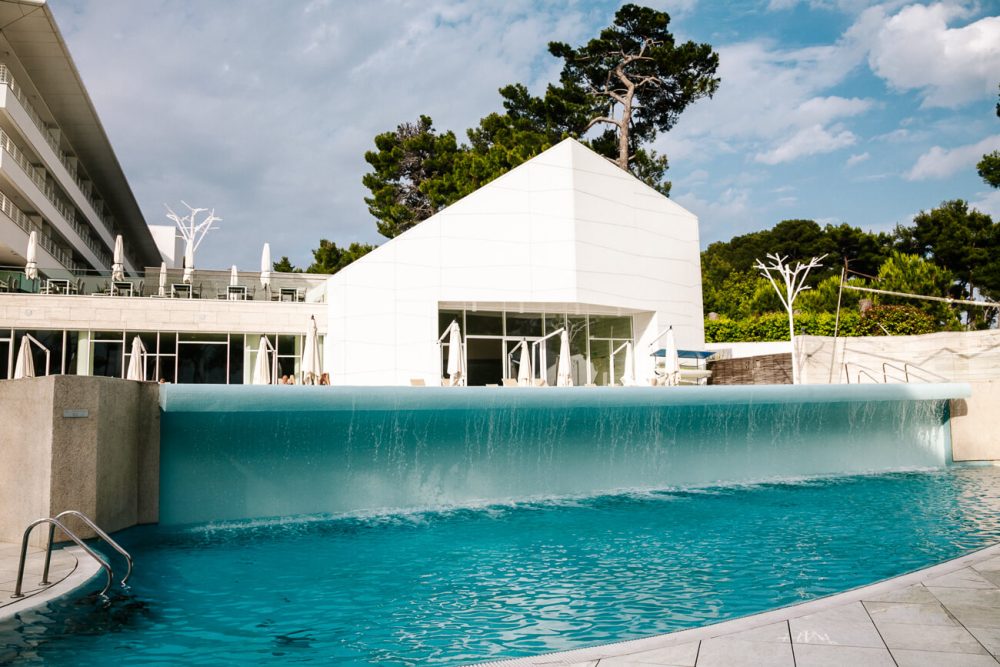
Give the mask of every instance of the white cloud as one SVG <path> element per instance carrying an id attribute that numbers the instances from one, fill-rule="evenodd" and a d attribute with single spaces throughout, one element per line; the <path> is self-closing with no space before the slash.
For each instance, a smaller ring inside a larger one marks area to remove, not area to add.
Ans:
<path id="1" fill-rule="evenodd" d="M 745 226 L 750 210 L 750 190 L 743 188 L 736 188 L 730 187 L 722 191 L 719 196 L 711 200 L 701 198 L 691 193 L 686 193 L 673 197 L 675 201 L 699 217 L 700 230 L 703 241 L 719 238 L 725 229 L 727 233 L 738 227 Z"/>
<path id="2" fill-rule="evenodd" d="M 517 80 L 538 88 L 550 77 L 553 59 L 543 47 L 551 38 L 576 43 L 610 16 L 607 9 L 582 10 L 569 1 L 540 5 L 523 0 L 492 4 L 445 0 L 377 0 L 356 4 L 319 0 L 307 4 L 253 0 L 202 2 L 103 0 L 99 2 L 52 3 L 55 15 L 148 222 L 164 224 L 163 202 L 214 207 L 224 220 L 200 248 L 202 266 L 256 266 L 262 242 L 269 241 L 276 256 L 289 255 L 296 264 L 305 263 L 321 237 L 340 242 L 381 240 L 362 199 L 367 192 L 359 181 L 368 168 L 362 157 L 376 134 L 425 113 L 433 117 L 437 128 L 462 131 L 478 119 L 501 106 L 497 88 Z"/>
<path id="3" fill-rule="evenodd" d="M 851 155 L 846 162 L 846 167 L 850 168 L 867 160 L 870 158 L 870 154 L 867 152 L 863 152 L 863 153 Z"/>
<path id="4" fill-rule="evenodd" d="M 986 138 L 976 143 L 949 149 L 938 146 L 933 147 L 918 158 L 915 164 L 906 175 L 906 179 L 912 181 L 949 178 L 961 169 L 974 169 L 974 165 L 979 161 L 984 154 L 1000 148 L 1000 133 Z"/>
<path id="5" fill-rule="evenodd" d="M 872 14 L 881 14 L 881 24 L 872 33 L 868 60 L 872 71 L 882 78 L 894 89 L 901 91 L 918 90 L 923 97 L 923 106 L 953 108 L 995 94 L 1000 63 L 1000 16 L 985 17 L 961 27 L 949 28 L 949 24 L 968 16 L 970 11 L 960 5 L 948 2 L 929 5 L 910 5 L 890 17 L 882 7 L 874 9 Z"/>
<path id="6" fill-rule="evenodd" d="M 774 165 L 791 161 L 804 156 L 831 152 L 856 143 L 857 139 L 853 133 L 844 129 L 829 131 L 818 124 L 802 129 L 770 151 L 759 153 L 755 156 L 755 160 L 765 164 Z"/>
<path id="7" fill-rule="evenodd" d="M 978 210 L 991 216 L 995 222 L 1000 222 L 1000 190 L 994 189 L 987 192 L 980 193 L 979 198 L 974 201 L 970 202 L 970 207 Z"/>

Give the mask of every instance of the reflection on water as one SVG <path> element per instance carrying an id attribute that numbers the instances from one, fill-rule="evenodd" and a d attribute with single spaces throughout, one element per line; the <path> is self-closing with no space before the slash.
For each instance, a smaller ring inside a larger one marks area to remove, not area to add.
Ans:
<path id="1" fill-rule="evenodd" d="M 692 627 L 824 595 L 933 564 L 1000 540 L 1000 468 L 959 469 L 662 490 L 595 497 L 566 497 L 519 503 L 365 515 L 294 517 L 174 528 L 144 527 L 119 534 L 137 560 L 132 593 L 103 604 L 91 598 L 63 601 L 0 625 L 0 660 L 31 664 L 277 664 L 291 661 L 345 664 L 455 664 L 585 646 Z"/>

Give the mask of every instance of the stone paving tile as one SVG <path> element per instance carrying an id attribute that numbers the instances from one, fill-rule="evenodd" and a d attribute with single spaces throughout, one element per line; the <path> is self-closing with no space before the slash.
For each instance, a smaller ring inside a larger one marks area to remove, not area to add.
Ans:
<path id="1" fill-rule="evenodd" d="M 696 667 L 795 667 L 791 643 L 747 641 L 722 637 L 702 641 Z"/>
<path id="2" fill-rule="evenodd" d="M 845 665 L 852 667 L 896 667 L 888 649 L 884 647 L 879 648 L 869 648 L 849 646 L 806 645 L 796 644 L 793 648 L 796 667 L 841 667 Z"/>
<path id="3" fill-rule="evenodd" d="M 1000 557 L 993 557 L 970 566 L 975 570 L 981 573 L 986 572 L 1000 572 Z"/>
<path id="4" fill-rule="evenodd" d="M 949 605 L 947 610 L 965 627 L 971 626 L 989 628 L 1000 628 L 1000 609 L 993 607 L 984 607 L 960 605 Z"/>
<path id="5" fill-rule="evenodd" d="M 997 661 L 989 655 L 974 655 L 899 649 L 892 649 L 892 655 L 899 667 L 996 667 Z"/>
<path id="6" fill-rule="evenodd" d="M 980 576 L 994 584 L 996 586 L 1000 587 L 1000 571 L 980 571 Z"/>
<path id="7" fill-rule="evenodd" d="M 952 626 L 957 625 L 956 621 L 948 614 L 940 603 L 922 604 L 872 602 L 863 603 L 876 625 L 881 627 L 881 623 Z"/>
<path id="8" fill-rule="evenodd" d="M 699 642 L 695 641 L 654 650 L 601 659 L 599 663 L 599 667 L 648 667 L 652 665 L 664 667 L 695 667 L 699 649 Z"/>
<path id="9" fill-rule="evenodd" d="M 995 656 L 1000 656 L 1000 629 L 996 628 L 967 627 L 965 628 L 991 653 Z"/>
<path id="10" fill-rule="evenodd" d="M 916 604 L 937 602 L 937 598 L 925 587 L 921 584 L 885 593 L 884 594 L 865 598 L 865 601 L 881 602 L 917 603 Z"/>
<path id="11" fill-rule="evenodd" d="M 884 644 L 873 622 L 862 604 L 858 602 L 815 614 L 805 616 L 789 621 L 792 640 L 794 644 L 832 645 L 877 648 L 884 648 Z"/>
<path id="12" fill-rule="evenodd" d="M 908 649 L 926 651 L 936 651 L 956 653 L 983 654 L 987 653 L 980 643 L 964 628 L 957 626 L 923 625 L 892 623 L 877 623 L 878 628 L 886 645 L 891 649 Z"/>
<path id="13" fill-rule="evenodd" d="M 744 641 L 779 643 L 790 643 L 790 637 L 789 628 L 787 622 L 781 622 L 767 625 L 727 635 L 727 637 Z"/>
<path id="14" fill-rule="evenodd" d="M 944 588 L 934 587 L 927 589 L 944 605 L 949 608 L 954 605 L 1000 608 L 1000 588 L 986 589 Z"/>
<path id="15" fill-rule="evenodd" d="M 980 575 L 976 570 L 968 567 L 939 577 L 928 579 L 923 582 L 928 588 L 935 587 L 976 588 L 995 588 L 994 584 Z"/>

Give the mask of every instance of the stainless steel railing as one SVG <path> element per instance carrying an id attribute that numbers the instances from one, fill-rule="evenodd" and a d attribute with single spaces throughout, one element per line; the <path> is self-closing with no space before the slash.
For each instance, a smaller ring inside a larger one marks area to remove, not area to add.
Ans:
<path id="1" fill-rule="evenodd" d="M 78 518 L 91 528 L 104 541 L 124 557 L 127 563 L 127 572 L 120 585 L 125 586 L 133 570 L 133 561 L 130 555 L 87 516 L 75 510 L 67 510 L 54 517 L 41 518 L 31 523 L 25 530 L 23 535 L 17 577 L 12 598 L 24 597 L 22 590 L 24 571 L 27 555 L 28 542 L 33 529 L 42 524 L 49 524 L 49 537 L 46 549 L 45 562 L 40 585 L 47 586 L 51 584 L 48 579 L 55 528 L 58 528 L 97 562 L 106 573 L 106 582 L 100 594 L 105 596 L 114 581 L 114 573 L 109 562 L 103 558 L 60 520 L 62 517 L 71 516 Z"/>

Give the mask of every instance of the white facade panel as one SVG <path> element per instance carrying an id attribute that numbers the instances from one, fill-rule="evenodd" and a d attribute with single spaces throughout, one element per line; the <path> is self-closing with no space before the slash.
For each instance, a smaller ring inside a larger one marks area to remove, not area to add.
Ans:
<path id="1" fill-rule="evenodd" d="M 492 182 L 362 258 L 330 279 L 328 287 L 329 329 L 327 356 L 334 384 L 408 384 L 412 378 L 436 385 L 441 377 L 438 312 L 441 303 L 483 304 L 487 310 L 503 303 L 523 312 L 614 313 L 633 316 L 638 372 L 645 377 L 652 372 L 652 361 L 645 352 L 665 327 L 673 324 L 681 347 L 702 349 L 703 336 L 697 218 L 573 140 L 567 140 Z"/>

